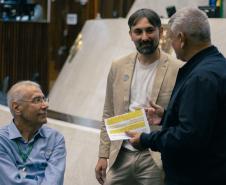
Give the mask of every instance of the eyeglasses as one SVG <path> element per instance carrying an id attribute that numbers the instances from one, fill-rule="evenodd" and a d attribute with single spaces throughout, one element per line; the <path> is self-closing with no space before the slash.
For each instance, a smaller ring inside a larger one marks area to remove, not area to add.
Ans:
<path id="1" fill-rule="evenodd" d="M 42 104 L 44 101 L 44 103 L 48 103 L 49 102 L 49 98 L 45 97 L 38 96 L 40 97 L 35 97 L 31 100 L 21 100 L 21 101 L 34 103 L 35 104 Z"/>

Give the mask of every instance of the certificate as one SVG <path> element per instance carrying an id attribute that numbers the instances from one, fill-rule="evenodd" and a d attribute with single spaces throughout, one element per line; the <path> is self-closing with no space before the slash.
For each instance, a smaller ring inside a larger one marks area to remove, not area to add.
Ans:
<path id="1" fill-rule="evenodd" d="M 150 128 L 148 123 L 144 109 L 140 109 L 124 114 L 109 118 L 104 120 L 107 132 L 109 136 L 110 140 L 120 140 L 129 139 L 129 138 L 125 133 L 125 131 L 133 131 L 149 133 L 150 132 Z"/>

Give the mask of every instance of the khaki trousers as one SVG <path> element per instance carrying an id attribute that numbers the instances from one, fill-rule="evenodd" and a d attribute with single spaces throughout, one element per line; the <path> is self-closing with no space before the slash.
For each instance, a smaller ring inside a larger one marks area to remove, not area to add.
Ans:
<path id="1" fill-rule="evenodd" d="M 149 151 L 148 150 L 140 151 L 131 151 L 124 148 L 122 148 L 119 153 L 115 162 L 107 174 L 106 180 L 104 184 L 105 185 L 162 185 L 163 183 L 163 172 L 155 163 L 151 156 Z"/>

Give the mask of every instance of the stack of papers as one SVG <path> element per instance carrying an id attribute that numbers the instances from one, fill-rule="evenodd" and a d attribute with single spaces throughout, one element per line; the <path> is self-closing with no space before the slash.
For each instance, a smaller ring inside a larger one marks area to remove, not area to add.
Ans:
<path id="1" fill-rule="evenodd" d="M 129 139 L 129 138 L 125 133 L 125 131 L 132 131 L 141 132 L 150 133 L 150 129 L 146 116 L 144 109 L 138 109 L 140 110 L 135 110 L 135 111 L 124 114 L 109 118 L 104 120 L 105 122 L 106 129 L 109 136 L 110 140 L 120 140 Z"/>

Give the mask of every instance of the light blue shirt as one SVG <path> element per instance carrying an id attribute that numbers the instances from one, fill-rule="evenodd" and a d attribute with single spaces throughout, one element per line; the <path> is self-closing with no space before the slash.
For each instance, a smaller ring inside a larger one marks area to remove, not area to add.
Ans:
<path id="1" fill-rule="evenodd" d="M 64 137 L 60 133 L 53 129 L 46 126 L 42 126 L 32 139 L 28 143 L 23 139 L 20 133 L 14 123 L 9 124 L 0 129 L 0 184 L 3 185 L 63 185 L 65 167 L 66 159 L 66 154 Z M 31 151 L 26 161 L 24 163 L 21 156 L 21 151 L 26 154 L 30 147 Z"/>

